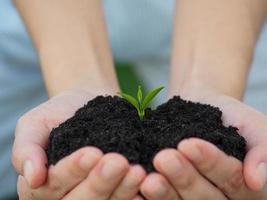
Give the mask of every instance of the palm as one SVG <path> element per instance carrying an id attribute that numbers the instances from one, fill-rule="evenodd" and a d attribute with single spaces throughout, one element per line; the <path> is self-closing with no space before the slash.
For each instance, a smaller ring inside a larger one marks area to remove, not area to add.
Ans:
<path id="1" fill-rule="evenodd" d="M 223 114 L 223 120 L 226 125 L 233 125 L 239 129 L 239 134 L 245 137 L 248 143 L 248 148 L 249 150 L 254 147 L 262 143 L 262 142 L 266 142 L 267 119 L 265 115 L 259 112 L 239 101 L 231 97 L 224 95 L 217 95 L 213 97 L 203 98 L 203 102 L 211 104 L 217 106 L 222 110 Z"/>
<path id="2" fill-rule="evenodd" d="M 95 97 L 96 95 L 83 91 L 67 91 L 52 98 L 48 101 L 42 104 L 31 111 L 26 115 L 28 120 L 32 120 L 31 126 L 37 131 L 44 134 L 44 137 L 48 138 L 50 131 L 64 121 L 69 118 L 74 114 L 76 110 L 82 106 L 88 101 Z"/>
<path id="3" fill-rule="evenodd" d="M 231 125 L 237 127 L 239 134 L 243 136 L 247 141 L 247 154 L 244 163 L 244 177 L 248 186 L 254 190 L 260 190 L 263 186 L 261 180 L 261 175 L 255 175 L 256 171 L 258 168 L 260 163 L 266 162 L 267 156 L 267 117 L 263 114 L 250 107 L 239 101 L 231 97 L 216 93 L 211 94 L 213 95 L 209 95 L 195 98 L 197 97 L 191 98 L 194 100 L 199 101 L 203 103 L 207 103 L 212 105 L 217 106 L 222 110 L 223 114 L 223 121 L 225 125 Z"/>

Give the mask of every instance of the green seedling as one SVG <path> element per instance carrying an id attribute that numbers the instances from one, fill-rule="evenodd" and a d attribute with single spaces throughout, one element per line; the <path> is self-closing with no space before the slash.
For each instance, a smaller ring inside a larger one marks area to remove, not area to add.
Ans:
<path id="1" fill-rule="evenodd" d="M 164 87 L 159 87 L 152 90 L 143 98 L 143 94 L 141 86 L 138 87 L 137 95 L 137 99 L 133 97 L 130 95 L 123 93 L 119 93 L 122 97 L 130 103 L 137 109 L 140 120 L 143 121 L 144 119 L 145 114 L 145 110 L 150 104 L 154 98 Z"/>

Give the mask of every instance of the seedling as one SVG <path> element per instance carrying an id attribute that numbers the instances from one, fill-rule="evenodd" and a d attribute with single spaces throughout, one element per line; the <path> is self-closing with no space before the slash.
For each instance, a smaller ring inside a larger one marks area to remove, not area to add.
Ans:
<path id="1" fill-rule="evenodd" d="M 154 98 L 164 87 L 159 87 L 152 90 L 143 98 L 143 94 L 141 86 L 139 84 L 137 93 L 137 97 L 136 99 L 130 95 L 123 93 L 119 93 L 122 97 L 130 103 L 137 109 L 140 120 L 143 121 L 144 119 L 145 114 L 145 110 L 150 104 Z"/>

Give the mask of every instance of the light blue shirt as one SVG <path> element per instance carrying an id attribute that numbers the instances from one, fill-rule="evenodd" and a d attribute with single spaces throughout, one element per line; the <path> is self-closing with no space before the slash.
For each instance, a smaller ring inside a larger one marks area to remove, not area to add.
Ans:
<path id="1" fill-rule="evenodd" d="M 47 97 L 36 54 L 33 48 L 32 44 L 18 15 L 10 0 L 1 0 L 0 3 L 0 200 L 5 199 L 16 192 L 16 176 L 11 164 L 11 149 L 14 137 L 14 128 L 19 117 L 24 113 L 47 99 Z M 121 0 L 114 1 L 110 0 L 104 0 L 104 7 L 113 54 L 117 60 L 135 63 L 137 72 L 144 75 L 147 84 L 151 87 L 160 83 L 167 84 L 167 68 L 170 49 L 171 34 L 172 30 L 173 0 L 137 0 L 133 1 Z M 258 46 L 248 87 L 249 91 L 246 97 L 246 101 L 263 112 L 267 113 L 267 101 L 266 97 L 267 79 L 267 67 L 265 66 L 267 62 L 267 31 L 264 30 Z M 146 73 L 140 73 L 146 70 Z"/>
<path id="2" fill-rule="evenodd" d="M 29 109 L 47 99 L 40 71 L 34 50 L 27 34 L 17 14 L 9 0 L 1 0 L 0 3 L 0 200 L 6 200 L 11 195 L 16 193 L 16 180 L 17 178 L 11 164 L 11 149 L 14 137 L 14 129 L 18 118 Z"/>

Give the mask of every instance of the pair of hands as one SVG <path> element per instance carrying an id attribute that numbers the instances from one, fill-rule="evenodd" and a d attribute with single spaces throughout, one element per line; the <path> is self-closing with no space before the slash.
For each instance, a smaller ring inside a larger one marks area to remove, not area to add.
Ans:
<path id="1" fill-rule="evenodd" d="M 73 115 L 75 111 L 90 99 L 94 98 L 96 93 L 91 93 L 81 90 L 71 90 L 52 98 L 26 114 L 19 120 L 16 131 L 16 136 L 13 151 L 13 164 L 20 175 L 18 181 L 18 192 L 21 200 L 49 199 L 53 200 L 70 199 L 81 200 L 85 199 L 106 200 L 138 200 L 143 198 L 137 194 L 139 190 L 149 200 L 168 199 L 186 200 L 203 199 L 207 200 L 211 199 L 222 200 L 226 199 L 237 200 L 262 200 L 267 199 L 267 188 L 266 184 L 267 172 L 267 118 L 263 115 L 234 99 L 230 97 L 217 94 L 198 97 L 198 101 L 218 106 L 224 113 L 224 122 L 238 127 L 240 132 L 248 141 L 248 153 L 243 164 L 236 159 L 226 155 L 213 145 L 199 139 L 189 139 L 180 143 L 176 149 L 169 149 L 161 151 L 154 159 L 154 165 L 158 172 L 147 175 L 143 169 L 137 165 L 132 166 L 121 155 L 113 153 L 103 155 L 101 151 L 93 147 L 86 147 L 75 152 L 47 170 L 45 165 L 46 161 L 45 149 L 51 129 Z"/>

